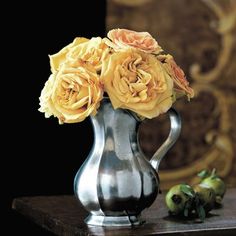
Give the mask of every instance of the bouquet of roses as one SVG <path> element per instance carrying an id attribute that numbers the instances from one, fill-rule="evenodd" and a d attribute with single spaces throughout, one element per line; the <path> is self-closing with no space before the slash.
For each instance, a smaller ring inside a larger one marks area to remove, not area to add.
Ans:
<path id="1" fill-rule="evenodd" d="M 56 116 L 60 123 L 71 123 L 80 122 L 90 115 L 96 115 L 97 111 L 104 96 L 108 96 L 115 110 L 118 108 L 127 109 L 136 113 L 139 117 L 151 119 L 167 111 L 178 98 L 186 95 L 189 99 L 193 97 L 194 93 L 187 80 L 182 70 L 176 63 L 171 55 L 165 53 L 154 38 L 148 32 L 137 32 L 125 29 L 114 29 L 108 32 L 107 37 L 103 38 L 98 37 L 89 39 L 81 37 L 75 38 L 73 42 L 65 47 L 57 53 L 50 56 L 51 74 L 41 93 L 39 111 L 45 113 L 45 117 Z"/>

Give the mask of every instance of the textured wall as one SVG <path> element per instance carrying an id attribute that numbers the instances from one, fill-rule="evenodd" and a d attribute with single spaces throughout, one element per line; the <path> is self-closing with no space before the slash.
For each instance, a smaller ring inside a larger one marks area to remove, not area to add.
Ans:
<path id="1" fill-rule="evenodd" d="M 184 70 L 196 93 L 196 97 L 189 103 L 183 99 L 174 105 L 182 117 L 182 132 L 178 141 L 162 162 L 160 168 L 160 176 L 163 190 L 176 183 L 185 182 L 192 184 L 198 180 L 195 176 L 198 171 L 206 167 L 211 168 L 216 167 L 219 174 L 226 179 L 228 186 L 236 186 L 236 68 L 236 1 L 224 0 L 126 0 L 107 0 L 107 31 L 113 28 L 127 28 L 139 31 L 148 31 L 154 36 L 165 51 L 173 55 L 178 63 Z M 168 134 L 169 125 L 167 116 L 164 115 L 144 123 L 141 128 L 141 144 L 145 153 L 150 157 Z"/>

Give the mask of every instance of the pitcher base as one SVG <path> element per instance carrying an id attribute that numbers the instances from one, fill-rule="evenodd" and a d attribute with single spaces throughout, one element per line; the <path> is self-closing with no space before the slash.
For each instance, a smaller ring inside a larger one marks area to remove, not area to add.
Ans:
<path id="1" fill-rule="evenodd" d="M 85 223 L 89 225 L 100 226 L 106 226 L 110 227 L 117 226 L 127 226 L 140 225 L 144 223 L 144 220 L 140 219 L 140 216 L 99 216 L 90 214 L 85 220 Z"/>

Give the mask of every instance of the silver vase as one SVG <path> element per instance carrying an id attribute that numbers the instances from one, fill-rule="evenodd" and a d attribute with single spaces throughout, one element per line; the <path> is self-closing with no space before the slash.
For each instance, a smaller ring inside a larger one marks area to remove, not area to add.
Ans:
<path id="1" fill-rule="evenodd" d="M 85 161 L 76 174 L 74 181 L 74 191 L 76 196 L 81 203 L 90 214 L 85 220 L 88 225 L 111 226 L 125 226 L 138 225 L 142 223 L 141 212 L 146 208 L 150 207 L 158 195 L 159 189 L 158 167 L 162 158 L 177 139 L 179 135 L 181 127 L 181 121 L 179 116 L 173 108 L 168 111 L 171 123 L 171 129 L 168 138 L 156 152 L 149 162 L 145 157 L 139 146 L 138 137 L 138 128 L 140 121 L 131 113 L 124 109 L 118 109 L 114 110 L 108 98 L 103 100 L 96 116 L 91 117 L 94 131 L 94 143 L 90 153 Z"/>

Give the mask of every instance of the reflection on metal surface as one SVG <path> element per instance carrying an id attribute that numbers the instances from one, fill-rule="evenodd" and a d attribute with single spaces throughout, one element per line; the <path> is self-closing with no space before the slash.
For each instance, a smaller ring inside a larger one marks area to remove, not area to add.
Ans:
<path id="1" fill-rule="evenodd" d="M 146 159 L 139 147 L 137 134 L 137 130 L 140 122 L 135 119 L 130 112 L 123 109 L 114 109 L 108 99 L 104 99 L 100 107 L 97 114 L 91 118 L 94 130 L 94 144 L 92 149 L 84 164 L 80 168 L 74 180 L 74 190 L 75 194 L 84 207 L 90 214 L 85 222 L 90 225 L 111 226 L 122 226 L 142 224 L 143 220 L 140 217 L 141 212 L 152 204 L 156 198 L 159 190 L 159 180 L 157 171 L 153 168 L 152 163 L 157 170 L 161 160 L 165 154 L 178 138 L 181 126 L 180 118 L 175 110 L 171 109 L 169 113 L 171 125 L 170 134 L 167 140 L 163 145 L 160 152 L 157 152 L 154 156 L 151 163 Z"/>

